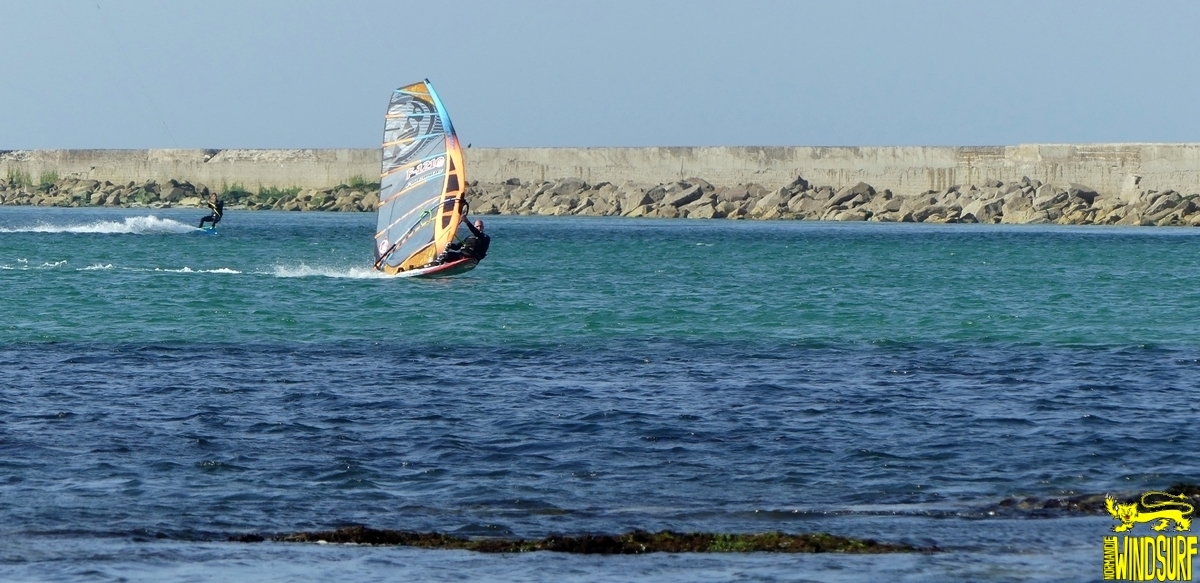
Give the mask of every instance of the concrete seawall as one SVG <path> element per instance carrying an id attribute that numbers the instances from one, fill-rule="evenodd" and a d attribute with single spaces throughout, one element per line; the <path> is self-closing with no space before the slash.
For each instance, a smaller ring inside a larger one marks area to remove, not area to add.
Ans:
<path id="1" fill-rule="evenodd" d="M 814 183 L 840 188 L 862 182 L 905 196 L 962 184 L 981 184 L 991 179 L 1009 183 L 1025 177 L 1047 183 L 1085 185 L 1105 196 L 1117 197 L 1134 182 L 1138 189 L 1200 193 L 1200 144 L 1091 144 L 1069 145 L 1033 144 L 989 147 L 673 147 L 651 148 L 480 148 L 467 150 L 468 179 L 495 183 L 514 178 L 528 183 L 575 177 L 591 182 L 658 184 L 698 176 L 715 185 L 758 184 L 770 189 L 786 185 L 799 175 Z M 360 178 L 372 183 L 377 180 L 380 155 L 378 149 L 228 150 L 26 150 L 0 151 L 0 179 L 21 174 L 34 181 L 46 176 L 115 182 L 183 180 L 214 186 L 239 184 L 251 190 L 261 187 L 288 188 L 325 188 Z"/>

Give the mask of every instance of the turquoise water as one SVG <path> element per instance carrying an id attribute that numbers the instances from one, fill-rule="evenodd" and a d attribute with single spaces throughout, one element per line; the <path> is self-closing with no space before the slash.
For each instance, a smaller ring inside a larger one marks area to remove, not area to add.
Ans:
<path id="1" fill-rule="evenodd" d="M 288 579 L 349 574 L 362 578 L 634 579 L 1097 580 L 1105 517 L 1004 510 L 1000 499 L 1148 490 L 1200 479 L 1195 422 L 1200 345 L 1193 325 L 1200 313 L 1200 231 L 1177 229 L 484 217 L 494 241 L 489 259 L 463 277 L 430 281 L 383 278 L 370 271 L 372 215 L 230 211 L 214 237 L 195 232 L 196 210 L 0 208 L 0 302 L 0 534 L 15 544 L 0 552 L 0 574 L 9 579 Z M 349 525 L 538 537 L 554 532 L 619 532 L 631 529 L 826 532 L 943 547 L 947 553 L 902 557 L 673 556 L 608 558 L 551 556 L 491 557 L 452 552 L 222 543 L 229 536 Z"/>
<path id="2" fill-rule="evenodd" d="M 788 222 L 718 222 L 490 217 L 491 228 L 504 243 L 483 271 L 452 281 L 397 282 L 374 275 L 361 247 L 371 228 L 365 215 L 258 212 L 233 215 L 213 238 L 195 234 L 187 212 L 86 211 L 15 208 L 0 213 L 0 277 L 20 292 L 7 299 L 12 319 L 0 331 L 0 340 L 14 342 L 74 340 L 231 341 L 327 341 L 404 338 L 426 342 L 541 345 L 653 338 L 685 340 L 736 339 L 826 344 L 983 341 L 1064 345 L 1194 345 L 1193 319 L 1200 311 L 1200 232 L 1173 229 L 871 225 Z"/>

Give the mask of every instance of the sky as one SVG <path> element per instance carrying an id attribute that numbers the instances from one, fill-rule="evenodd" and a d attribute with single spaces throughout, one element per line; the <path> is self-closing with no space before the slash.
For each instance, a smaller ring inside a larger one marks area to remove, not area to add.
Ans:
<path id="1" fill-rule="evenodd" d="M 390 90 L 428 77 L 435 84 L 462 140 L 477 147 L 1009 145 L 1023 143 L 1200 142 L 1200 2 L 1141 0 L 768 1 L 652 0 L 425 0 L 0 0 L 0 149 L 83 148 L 367 148 L 379 146 Z"/>

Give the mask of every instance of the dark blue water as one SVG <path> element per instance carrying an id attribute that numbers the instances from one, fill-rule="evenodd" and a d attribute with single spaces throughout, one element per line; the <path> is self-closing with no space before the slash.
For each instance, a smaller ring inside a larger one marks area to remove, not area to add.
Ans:
<path id="1" fill-rule="evenodd" d="M 1187 230 L 495 218 L 493 256 L 462 278 L 430 282 L 379 278 L 369 271 L 372 219 L 368 215 L 231 213 L 216 237 L 192 234 L 185 211 L 0 209 L 0 486 L 0 579 L 261 580 L 364 578 L 583 580 L 607 579 L 1092 580 L 1100 576 L 1100 539 L 1112 524 L 1105 516 L 1000 511 L 1001 499 L 1142 491 L 1200 479 L 1195 420 L 1200 347 L 1192 325 L 1200 315 L 1200 237 Z M 231 535 L 335 528 L 352 522 L 382 528 L 528 537 L 637 529 L 827 532 L 942 548 L 943 554 L 886 557 L 684 556 L 627 557 L 489 556 L 464 552 L 219 542 Z"/>

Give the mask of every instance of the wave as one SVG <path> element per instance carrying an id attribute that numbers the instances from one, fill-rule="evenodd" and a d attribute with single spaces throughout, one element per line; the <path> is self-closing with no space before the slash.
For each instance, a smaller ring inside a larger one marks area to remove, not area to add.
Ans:
<path id="1" fill-rule="evenodd" d="M 186 266 L 181 268 L 118 268 L 122 271 L 137 272 L 151 272 L 197 274 L 202 273 L 225 274 L 242 274 L 243 272 L 235 269 L 227 268 L 205 269 L 194 269 Z M 53 262 L 45 262 L 40 265 L 30 265 L 27 259 L 18 259 L 18 265 L 0 265 L 0 270 L 21 270 L 50 269 L 67 266 L 67 259 Z M 84 267 L 76 268 L 77 271 L 107 271 L 116 269 L 112 263 L 97 263 Z"/>
<path id="2" fill-rule="evenodd" d="M 193 226 L 170 219 L 163 219 L 150 215 L 146 216 L 125 217 L 122 221 L 101 220 L 88 223 L 59 225 L 46 223 L 40 223 L 25 227 L 0 227 L 0 233 L 76 233 L 99 234 L 161 234 L 190 233 L 199 230 Z"/>
<path id="3" fill-rule="evenodd" d="M 176 273 L 207 273 L 230 274 L 241 274 L 244 272 L 228 268 L 204 269 L 192 269 L 186 266 L 178 269 L 164 268 L 156 268 L 145 271 Z"/>
<path id="4" fill-rule="evenodd" d="M 44 262 L 39 265 L 30 265 L 28 259 L 17 259 L 17 265 L 0 265 L 0 270 L 19 270 L 42 269 L 51 269 L 67 265 L 67 260 L 62 260 L 51 262 Z"/>
<path id="5" fill-rule="evenodd" d="M 298 266 L 287 266 L 277 265 L 270 274 L 282 278 L 324 277 L 333 278 L 364 279 L 387 279 L 392 277 L 368 267 L 315 267 L 302 264 Z"/>

